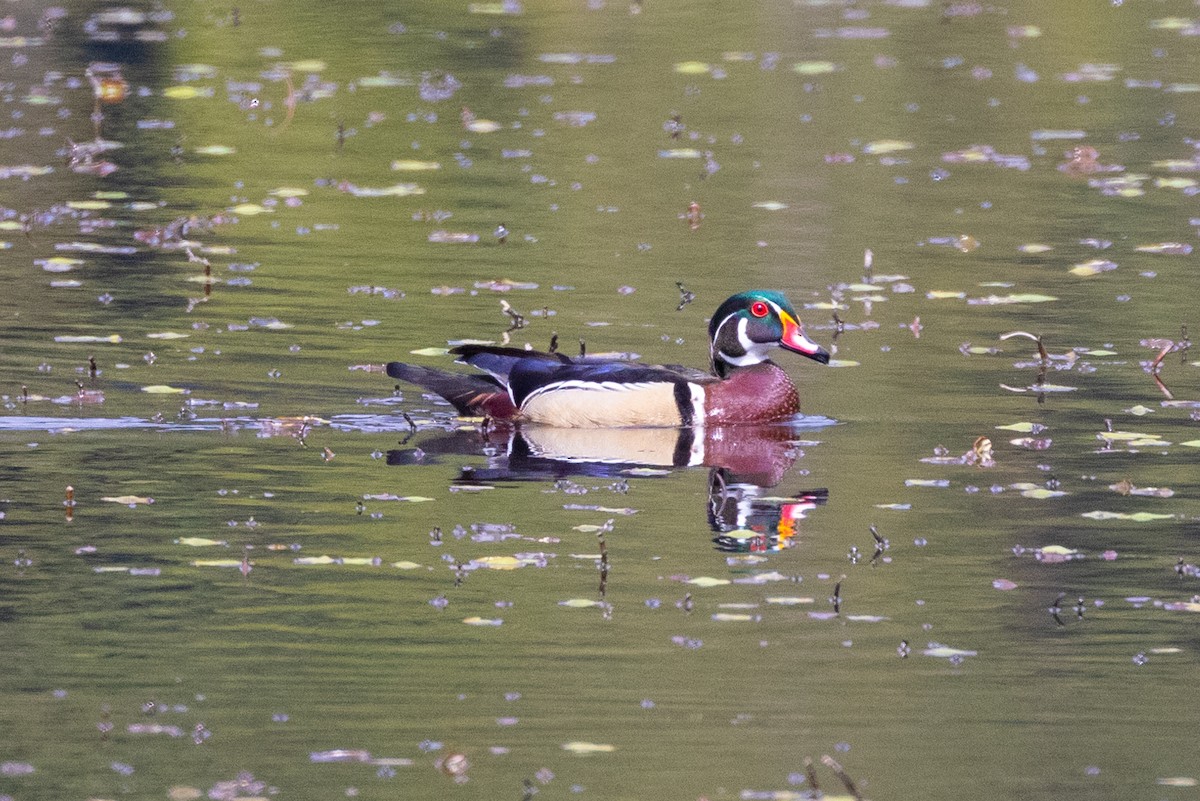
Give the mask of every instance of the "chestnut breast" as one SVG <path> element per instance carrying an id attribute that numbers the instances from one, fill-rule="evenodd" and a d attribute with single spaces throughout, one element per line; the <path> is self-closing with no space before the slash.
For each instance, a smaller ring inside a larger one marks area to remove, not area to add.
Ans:
<path id="1" fill-rule="evenodd" d="M 705 385 L 705 421 L 712 426 L 743 423 L 765 423 L 782 421 L 798 413 L 800 408 L 799 395 L 792 381 L 784 371 L 772 362 L 766 361 L 755 365 L 733 370 L 724 380 Z"/>

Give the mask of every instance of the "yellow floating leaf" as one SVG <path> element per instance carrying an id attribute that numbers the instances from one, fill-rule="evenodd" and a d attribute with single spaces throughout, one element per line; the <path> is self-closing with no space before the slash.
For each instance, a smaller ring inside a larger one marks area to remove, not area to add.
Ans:
<path id="1" fill-rule="evenodd" d="M 160 332 L 156 333 L 151 333 L 146 335 L 148 338 L 160 340 L 173 340 L 177 339 L 188 338 L 190 334 L 174 332 Z"/>
<path id="2" fill-rule="evenodd" d="M 926 293 L 926 297 L 929 299 L 962 299 L 966 297 L 966 293 L 961 291 L 936 290 L 932 290 Z"/>
<path id="3" fill-rule="evenodd" d="M 866 144 L 863 148 L 864 153 L 872 155 L 886 154 L 910 150 L 915 148 L 915 143 L 901 140 L 877 140 Z"/>
<path id="4" fill-rule="evenodd" d="M 602 744 L 580 741 L 572 741 L 561 745 L 562 749 L 573 753 L 577 755 L 587 755 L 599 753 L 610 753 L 616 751 L 616 746 L 609 744 Z"/>
<path id="5" fill-rule="evenodd" d="M 183 545 L 193 547 L 227 546 L 229 542 L 222 540 L 217 540 L 199 537 L 185 537 L 174 540 L 175 544 Z"/>
<path id="6" fill-rule="evenodd" d="M 558 605 L 571 608 L 586 608 L 600 606 L 602 602 L 588 599 L 571 599 L 564 601 L 560 601 Z"/>
<path id="7" fill-rule="evenodd" d="M 501 129 L 500 123 L 491 120 L 481 119 L 476 119 L 467 123 L 465 127 L 470 132 L 483 134 L 496 132 Z"/>
<path id="8" fill-rule="evenodd" d="M 40 266 L 47 272 L 58 273 L 67 272 L 85 263 L 83 260 L 66 257 L 52 257 L 44 259 L 37 259 L 34 263 Z"/>
<path id="9" fill-rule="evenodd" d="M 177 85 L 167 87 L 162 91 L 163 96 L 172 99 L 191 99 L 201 97 L 212 97 L 214 93 L 213 87 L 203 87 L 191 85 Z"/>
<path id="10" fill-rule="evenodd" d="M 1118 265 L 1114 262 L 1102 259 L 1094 259 L 1074 266 L 1068 271 L 1076 276 L 1085 277 L 1090 277 L 1105 272 L 1117 269 Z"/>
<path id="11" fill-rule="evenodd" d="M 1197 439 L 1179 443 L 1179 444 L 1183 446 L 1196 448 L 1200 448 L 1200 439 Z"/>
<path id="12" fill-rule="evenodd" d="M 121 336 L 116 334 L 106 336 L 100 335 L 61 335 L 54 338 L 54 342 L 65 343 L 104 343 L 119 344 L 123 341 Z"/>
<path id="13" fill-rule="evenodd" d="M 814 603 L 815 599 L 810 597 L 780 596 L 766 597 L 765 602 L 769 604 L 788 606 Z"/>
<path id="14" fill-rule="evenodd" d="M 1034 488 L 1021 491 L 1021 496 L 1034 499 L 1044 499 L 1060 497 L 1066 495 L 1065 491 L 1052 490 L 1045 488 Z"/>
<path id="15" fill-rule="evenodd" d="M 752 207 L 770 211 L 777 211 L 789 209 L 789 204 L 779 201 L 760 201 L 752 204 Z"/>
<path id="16" fill-rule="evenodd" d="M 860 366 L 860 362 L 852 360 L 830 359 L 827 364 L 831 367 L 849 367 Z"/>
<path id="17" fill-rule="evenodd" d="M 111 502 L 132 506 L 141 504 L 144 505 L 155 503 L 152 498 L 130 495 L 124 495 L 122 496 L 106 496 L 101 498 L 102 501 Z"/>
<path id="18" fill-rule="evenodd" d="M 477 566 L 491 569 L 502 570 L 512 570 L 524 566 L 526 562 L 515 557 L 509 556 L 486 556 L 471 560 L 471 563 Z"/>
<path id="19" fill-rule="evenodd" d="M 72 209 L 81 210 L 102 210 L 112 208 L 112 203 L 106 200 L 87 200 L 85 201 L 68 201 L 66 205 Z"/>
<path id="20" fill-rule="evenodd" d="M 688 61 L 675 64 L 674 71 L 679 74 L 692 75 L 697 75 L 709 73 L 711 71 L 711 67 L 708 63 L 699 61 Z"/>
<path id="21" fill-rule="evenodd" d="M 213 559 L 211 560 L 192 560 L 191 566 L 202 567 L 241 568 L 242 564 L 241 560 L 235 559 Z"/>
<path id="22" fill-rule="evenodd" d="M 1031 255 L 1044 253 L 1053 250 L 1052 246 L 1038 243 L 1030 243 L 1028 244 L 1024 244 L 1018 247 L 1018 251 L 1027 254 L 1031 254 Z"/>
<path id="23" fill-rule="evenodd" d="M 292 187 L 281 187 L 270 191 L 267 193 L 272 196 L 285 198 L 291 198 L 307 196 L 309 193 L 308 189 Z"/>
<path id="24" fill-rule="evenodd" d="M 689 579 L 686 583 L 696 586 L 703 587 L 712 587 L 731 584 L 731 580 L 703 576 Z"/>
<path id="25" fill-rule="evenodd" d="M 423 566 L 419 564 L 411 561 L 406 561 L 391 562 L 391 566 L 399 569 L 406 570 L 418 569 Z"/>
<path id="26" fill-rule="evenodd" d="M 1192 245 L 1178 242 L 1163 242 L 1137 246 L 1136 251 L 1145 253 L 1163 255 L 1189 255 L 1192 251 Z"/>
<path id="27" fill-rule="evenodd" d="M 1184 190 L 1197 186 L 1197 181 L 1193 179 L 1180 177 L 1174 177 L 1170 178 L 1155 178 L 1155 188 L 1179 189 Z M 1190 168 L 1193 168 L 1193 162 L 1182 162 Z"/>
<path id="28" fill-rule="evenodd" d="M 1192 777 L 1165 777 L 1157 779 L 1157 784 L 1162 786 L 1183 787 L 1195 787 L 1199 783 L 1197 779 Z"/>
<path id="29" fill-rule="evenodd" d="M 341 560 L 327 555 L 307 557 L 300 557 L 293 560 L 293 564 L 303 566 L 311 566 L 316 565 L 320 566 L 327 565 L 338 564 Z"/>
<path id="30" fill-rule="evenodd" d="M 167 385 L 149 385 L 141 388 L 141 391 L 151 394 L 190 394 L 190 390 L 182 388 L 178 388 Z"/>
<path id="31" fill-rule="evenodd" d="M 712 615 L 712 620 L 719 622 L 748 622 L 754 619 L 752 615 L 740 613 L 716 613 Z"/>
<path id="32" fill-rule="evenodd" d="M 221 156 L 233 155 L 237 152 L 235 147 L 224 145 L 215 144 L 197 147 L 194 152 L 200 155 Z"/>
<path id="33" fill-rule="evenodd" d="M 837 65 L 832 62 L 826 61 L 808 61 L 796 63 L 793 68 L 798 74 L 805 75 L 818 75 L 831 73 L 837 70 Z"/>
<path id="34" fill-rule="evenodd" d="M 1001 430 L 1006 430 L 1021 433 L 1033 433 L 1036 427 L 1034 423 L 1030 422 L 1019 422 L 1011 424 L 999 426 L 995 426 L 996 429 Z"/>
<path id="35" fill-rule="evenodd" d="M 502 625 L 503 621 L 502 619 L 488 619 L 477 616 L 473 616 L 464 619 L 462 622 L 468 625 L 477 626 L 490 626 L 494 627 Z"/>
<path id="36" fill-rule="evenodd" d="M 253 216 L 265 213 L 272 213 L 272 210 L 259 204 L 251 203 L 243 203 L 231 208 L 230 211 L 243 216 Z"/>
<path id="37" fill-rule="evenodd" d="M 324 71 L 327 67 L 326 62 L 316 59 L 304 59 L 285 64 L 287 68 L 296 72 L 312 73 Z"/>
<path id="38" fill-rule="evenodd" d="M 676 148 L 672 149 L 660 150 L 658 155 L 662 158 L 675 159 L 696 159 L 700 158 L 704 155 L 700 150 L 691 148 Z"/>
<path id="39" fill-rule="evenodd" d="M 430 171 L 441 169 L 441 163 L 434 161 L 426 161 L 407 159 L 398 159 L 391 162 L 391 169 L 395 171 Z"/>
<path id="40" fill-rule="evenodd" d="M 1133 441 L 1162 440 L 1160 435 L 1129 431 L 1107 431 L 1097 434 L 1097 438 L 1109 441 Z"/>
<path id="41" fill-rule="evenodd" d="M 448 348 L 431 347 L 419 349 L 409 351 L 411 355 L 426 356 L 443 356 L 449 354 Z"/>

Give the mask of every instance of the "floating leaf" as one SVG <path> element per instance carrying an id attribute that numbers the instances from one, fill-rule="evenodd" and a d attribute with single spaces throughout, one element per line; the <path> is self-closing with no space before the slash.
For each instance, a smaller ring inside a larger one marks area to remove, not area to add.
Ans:
<path id="1" fill-rule="evenodd" d="M 1044 253 L 1054 249 L 1051 246 L 1043 244 L 1033 243 L 1018 246 L 1018 251 L 1027 254 L 1034 255 Z"/>
<path id="2" fill-rule="evenodd" d="M 1097 510 L 1090 512 L 1081 514 L 1082 517 L 1094 520 L 1126 520 L 1136 522 L 1150 522 L 1159 520 L 1174 519 L 1175 516 L 1170 514 L 1160 514 L 1144 512 L 1132 513 L 1123 513 Z"/>
<path id="3" fill-rule="evenodd" d="M 716 613 L 711 616 L 711 620 L 718 622 L 748 622 L 754 620 L 754 616 L 749 614 L 737 613 Z"/>
<path id="4" fill-rule="evenodd" d="M 1061 497 L 1067 494 L 1065 491 L 1053 490 L 1044 487 L 1021 490 L 1021 496 L 1033 499 L 1045 499 Z"/>
<path id="5" fill-rule="evenodd" d="M 815 599 L 811 597 L 775 596 L 765 598 L 766 603 L 775 605 L 790 606 L 815 603 Z"/>
<path id="6" fill-rule="evenodd" d="M 398 159 L 391 162 L 391 169 L 395 171 L 426 171 L 439 170 L 441 167 L 441 163 L 434 161 L 426 161 L 407 159 Z"/>
<path id="7" fill-rule="evenodd" d="M 581 756 L 599 753 L 610 753 L 616 750 L 615 745 L 576 741 L 562 744 L 561 748 L 565 750 Z"/>
<path id="8" fill-rule="evenodd" d="M 497 627 L 503 624 L 503 619 L 488 619 L 477 616 L 473 616 L 464 619 L 462 622 L 468 625 L 477 626 L 484 626 Z"/>
<path id="9" fill-rule="evenodd" d="M 752 204 L 752 207 L 770 211 L 776 211 L 785 210 L 790 207 L 787 203 L 776 201 L 760 201 Z"/>
<path id="10" fill-rule="evenodd" d="M 61 273 L 70 271 L 85 263 L 83 260 L 65 257 L 53 257 L 44 259 L 38 259 L 34 261 L 34 264 L 41 266 L 44 271 L 55 273 Z"/>
<path id="11" fill-rule="evenodd" d="M 497 122 L 484 119 L 476 119 L 466 123 L 465 128 L 470 132 L 483 134 L 497 132 L 502 126 Z"/>
<path id="12" fill-rule="evenodd" d="M 191 99 L 203 97 L 212 97 L 214 93 L 213 87 L 205 87 L 190 85 L 177 85 L 166 87 L 162 92 L 163 96 L 172 99 Z"/>
<path id="13" fill-rule="evenodd" d="M 998 590 L 1006 591 L 1014 589 L 1018 586 L 1015 582 L 1007 579 L 997 579 L 992 582 L 993 587 Z"/>
<path id="14" fill-rule="evenodd" d="M 101 501 L 117 503 L 130 506 L 154 504 L 154 500 L 151 498 L 131 495 L 125 495 L 121 496 L 106 496 L 101 498 Z"/>
<path id="15" fill-rule="evenodd" d="M 1097 434 L 1097 438 L 1112 442 L 1117 441 L 1137 441 L 1158 440 L 1162 439 L 1160 435 L 1128 431 L 1107 431 Z"/>
<path id="16" fill-rule="evenodd" d="M 905 479 L 905 486 L 912 487 L 945 488 L 950 486 L 950 482 L 945 479 Z"/>
<path id="17" fill-rule="evenodd" d="M 712 577 L 702 576 L 687 580 L 685 583 L 705 588 L 732 584 L 730 580 Z"/>
<path id="18" fill-rule="evenodd" d="M 415 183 L 403 183 L 381 188 L 361 187 L 352 184 L 345 187 L 345 191 L 356 197 L 405 197 L 425 194 L 425 189 Z"/>
<path id="19" fill-rule="evenodd" d="M 304 59 L 291 62 L 285 65 L 287 69 L 297 72 L 311 73 L 322 72 L 327 68 L 326 62 L 316 59 Z"/>
<path id="20" fill-rule="evenodd" d="M 411 561 L 405 560 L 391 563 L 391 566 L 398 569 L 407 570 L 417 569 L 423 566 L 419 564 Z"/>
<path id="21" fill-rule="evenodd" d="M 209 560 L 195 560 L 191 562 L 191 566 L 202 567 L 240 568 L 244 565 L 240 559 L 213 559 Z"/>
<path id="22" fill-rule="evenodd" d="M 293 559 L 293 564 L 303 566 L 320 566 L 338 564 L 341 560 L 327 555 L 325 555 L 310 557 L 300 557 Z"/>
<path id="23" fill-rule="evenodd" d="M 913 142 L 898 140 L 878 140 L 866 144 L 863 148 L 863 152 L 870 155 L 876 155 L 885 154 L 910 150 L 916 148 Z"/>
<path id="24" fill-rule="evenodd" d="M 253 203 L 244 203 L 232 207 L 229 211 L 242 216 L 254 216 L 266 213 L 272 213 L 273 210 L 259 204 Z"/>
<path id="25" fill-rule="evenodd" d="M 54 338 L 54 342 L 65 343 L 105 343 L 118 344 L 123 341 L 121 336 L 116 334 L 106 336 L 98 335 L 61 335 Z"/>
<path id="26" fill-rule="evenodd" d="M 159 340 L 173 340 L 185 338 L 189 338 L 190 334 L 174 332 L 160 332 L 156 333 L 151 333 L 146 335 L 147 338 Z"/>
<path id="27" fill-rule="evenodd" d="M 922 651 L 923 655 L 939 658 L 946 658 L 976 656 L 978 651 L 958 649 L 943 645 L 931 643 L 930 646 Z"/>
<path id="28" fill-rule="evenodd" d="M 1162 255 L 1187 255 L 1191 253 L 1193 248 L 1190 244 L 1175 242 L 1164 242 L 1137 246 L 1136 249 L 1139 252 Z"/>
<path id="29" fill-rule="evenodd" d="M 676 73 L 690 75 L 694 75 L 705 74 L 711 71 L 711 66 L 705 62 L 695 61 L 688 61 L 675 64 L 674 69 Z"/>
<path id="30" fill-rule="evenodd" d="M 1163 604 L 1163 609 L 1169 611 L 1177 611 L 1200 612 L 1200 602 L 1188 601 L 1184 602 L 1169 602 Z"/>
<path id="31" fill-rule="evenodd" d="M 178 388 L 167 385 L 149 385 L 141 388 L 141 391 L 151 394 L 190 394 L 190 390 L 182 388 Z"/>
<path id="32" fill-rule="evenodd" d="M 235 147 L 224 145 L 215 144 L 197 147 L 194 152 L 199 155 L 218 156 L 226 156 L 235 154 L 237 152 Z"/>
<path id="33" fill-rule="evenodd" d="M 825 74 L 831 73 L 837 70 L 837 65 L 832 62 L 826 61 L 806 61 L 804 62 L 796 63 L 793 68 L 798 74 L 809 76 Z"/>
<path id="34" fill-rule="evenodd" d="M 511 556 L 485 556 L 471 560 L 469 564 L 479 567 L 498 570 L 513 570 L 529 564 L 528 560 L 524 560 Z"/>
<path id="35" fill-rule="evenodd" d="M 929 299 L 964 299 L 967 293 L 960 291 L 936 290 L 932 290 L 926 293 L 926 297 Z"/>
<path id="36" fill-rule="evenodd" d="M 967 301 L 971 305 L 1006 305 L 1028 303 L 1041 303 L 1057 301 L 1058 297 L 1033 293 L 1020 293 L 1001 296 L 992 295 L 979 298 L 972 298 Z"/>
<path id="37" fill-rule="evenodd" d="M 1043 425 L 1030 422 L 1020 422 L 1011 424 L 998 426 L 994 427 L 999 430 L 1006 430 L 1021 433 L 1037 433 L 1045 429 Z"/>
<path id="38" fill-rule="evenodd" d="M 194 547 L 227 546 L 228 542 L 224 540 L 216 540 L 200 537 L 182 537 L 174 540 L 174 543 L 187 546 Z"/>
<path id="39" fill-rule="evenodd" d="M 601 606 L 603 602 L 587 599 L 571 599 L 558 602 L 558 605 L 571 608 L 585 608 Z"/>
<path id="40" fill-rule="evenodd" d="M 1114 262 L 1108 260 L 1098 259 L 1093 259 L 1074 266 L 1068 271 L 1076 276 L 1085 277 L 1090 277 L 1105 272 L 1117 269 L 1118 265 Z"/>
<path id="41" fill-rule="evenodd" d="M 674 159 L 696 159 L 700 158 L 704 155 L 700 150 L 692 148 L 677 148 L 673 149 L 660 150 L 658 153 L 659 158 Z"/>
<path id="42" fill-rule="evenodd" d="M 474 243 L 479 241 L 479 235 L 474 233 L 464 232 L 454 232 L 443 230 L 435 230 L 429 234 L 427 238 L 429 242 L 433 243 L 450 244 L 459 244 Z"/>

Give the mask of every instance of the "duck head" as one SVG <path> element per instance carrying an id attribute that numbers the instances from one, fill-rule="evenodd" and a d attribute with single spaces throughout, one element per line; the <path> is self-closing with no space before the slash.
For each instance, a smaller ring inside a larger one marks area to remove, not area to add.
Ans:
<path id="1" fill-rule="evenodd" d="M 709 327 L 711 364 L 715 374 L 723 378 L 735 367 L 745 367 L 768 361 L 772 348 L 779 347 L 803 355 L 823 364 L 829 363 L 830 353 L 806 336 L 798 316 L 787 299 L 780 293 L 762 290 L 753 290 L 734 295 L 725 301 L 712 317 Z"/>

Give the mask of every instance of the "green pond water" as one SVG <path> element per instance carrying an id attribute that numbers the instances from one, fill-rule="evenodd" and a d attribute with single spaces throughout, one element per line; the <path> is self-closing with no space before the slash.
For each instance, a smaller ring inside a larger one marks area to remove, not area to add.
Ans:
<path id="1" fill-rule="evenodd" d="M 1200 15 L 1192 2 L 566 2 L 333 4 L 271 0 L 244 4 L 6 3 L 0 17 L 0 799 L 462 798 L 799 799 L 814 793 L 874 798 L 1195 799 L 1200 772 L 1191 689 L 1198 671 L 1200 365 L 1187 337 L 1196 328 Z M 524 440 L 466 419 L 380 372 L 390 359 L 456 369 L 436 350 L 462 338 L 629 354 L 651 363 L 707 364 L 707 317 L 728 294 L 755 287 L 784 290 L 834 362 L 827 367 L 780 352 L 808 416 L 787 430 L 710 432 L 738 462 L 671 468 L 678 432 L 529 432 Z"/>

